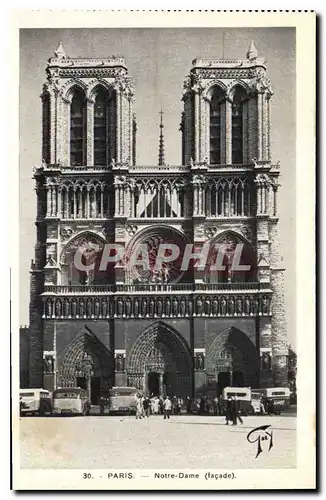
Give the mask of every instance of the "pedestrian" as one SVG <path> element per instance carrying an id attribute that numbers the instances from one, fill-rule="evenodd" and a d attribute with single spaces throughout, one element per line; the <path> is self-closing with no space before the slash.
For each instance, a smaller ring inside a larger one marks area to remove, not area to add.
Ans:
<path id="1" fill-rule="evenodd" d="M 191 400 L 189 396 L 187 396 L 186 403 L 186 408 L 187 414 L 190 414 L 191 412 Z"/>
<path id="2" fill-rule="evenodd" d="M 136 419 L 141 419 L 143 416 L 143 403 L 142 399 L 140 395 L 137 396 L 136 405 Z"/>
<path id="3" fill-rule="evenodd" d="M 213 412 L 214 416 L 217 416 L 218 414 L 218 405 L 219 401 L 217 396 L 215 396 L 215 398 L 213 400 Z"/>
<path id="4" fill-rule="evenodd" d="M 169 419 L 170 417 L 171 412 L 172 408 L 172 404 L 170 398 L 169 400 L 169 396 L 166 396 L 166 397 L 163 404 L 164 414 L 164 419 Z"/>
<path id="5" fill-rule="evenodd" d="M 158 397 L 157 396 L 154 398 L 153 407 L 153 414 L 158 415 L 159 413 L 160 408 L 159 403 L 160 401 Z"/>
<path id="6" fill-rule="evenodd" d="M 150 399 L 146 396 L 143 400 L 143 404 L 144 416 L 147 418 L 149 418 L 150 412 L 150 408 L 151 402 L 150 404 Z"/>
<path id="7" fill-rule="evenodd" d="M 236 396 L 235 395 L 232 401 L 232 411 L 233 425 L 237 425 L 237 421 L 238 419 L 240 423 L 243 424 L 243 421 L 240 415 L 240 403 Z"/>
<path id="8" fill-rule="evenodd" d="M 159 412 L 162 416 L 164 412 L 164 403 L 163 398 L 161 395 L 159 398 Z"/>
<path id="9" fill-rule="evenodd" d="M 230 420 L 231 422 L 233 419 L 233 414 L 232 416 L 233 408 L 233 402 L 231 396 L 229 396 L 227 400 L 226 407 L 226 423 L 224 424 L 228 425 Z"/>

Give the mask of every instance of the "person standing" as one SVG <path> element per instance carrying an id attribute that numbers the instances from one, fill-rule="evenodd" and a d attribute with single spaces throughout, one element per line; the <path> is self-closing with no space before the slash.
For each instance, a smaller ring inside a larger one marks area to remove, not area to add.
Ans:
<path id="1" fill-rule="evenodd" d="M 136 403 L 136 419 L 141 419 L 143 416 L 143 401 L 141 396 L 139 395 L 138 395 Z"/>
<path id="2" fill-rule="evenodd" d="M 240 415 L 240 403 L 236 396 L 234 396 L 232 403 L 232 409 L 233 425 L 237 425 L 237 421 L 238 419 L 240 423 L 243 424 L 243 421 Z"/>
<path id="3" fill-rule="evenodd" d="M 149 418 L 150 412 L 150 399 L 146 396 L 143 401 L 144 416 L 147 418 Z"/>
<path id="4" fill-rule="evenodd" d="M 169 396 L 166 396 L 166 397 L 163 404 L 164 415 L 164 419 L 169 419 L 170 417 L 171 412 L 172 408 L 172 404 L 170 398 L 169 400 Z"/>
<path id="5" fill-rule="evenodd" d="M 233 419 L 233 402 L 231 396 L 229 396 L 227 400 L 226 407 L 226 423 L 224 424 L 228 425 L 230 420 L 231 422 Z"/>
<path id="6" fill-rule="evenodd" d="M 217 396 L 216 395 L 213 401 L 213 410 L 214 416 L 217 416 L 218 414 L 219 400 Z"/>

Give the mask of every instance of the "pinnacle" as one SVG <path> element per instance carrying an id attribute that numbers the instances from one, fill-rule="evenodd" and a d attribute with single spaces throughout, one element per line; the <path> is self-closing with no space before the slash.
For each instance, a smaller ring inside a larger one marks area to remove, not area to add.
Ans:
<path id="1" fill-rule="evenodd" d="M 64 49 L 63 46 L 62 42 L 61 41 L 56 51 L 55 52 L 55 56 L 60 59 L 65 58 L 66 58 L 66 54 Z"/>
<path id="2" fill-rule="evenodd" d="M 257 59 L 258 56 L 258 52 L 256 48 L 253 40 L 251 40 L 249 48 L 247 54 L 247 59 L 252 60 Z"/>

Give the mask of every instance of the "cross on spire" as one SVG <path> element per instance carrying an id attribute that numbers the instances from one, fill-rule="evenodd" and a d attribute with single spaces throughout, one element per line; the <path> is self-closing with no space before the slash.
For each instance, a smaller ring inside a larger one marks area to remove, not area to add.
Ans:
<path id="1" fill-rule="evenodd" d="M 165 164 L 164 142 L 163 131 L 164 126 L 163 121 L 163 115 L 164 113 L 162 109 L 161 110 L 159 113 L 160 115 L 160 126 L 159 124 L 160 129 L 159 142 L 159 146 L 158 165 L 160 166 L 164 166 Z"/>

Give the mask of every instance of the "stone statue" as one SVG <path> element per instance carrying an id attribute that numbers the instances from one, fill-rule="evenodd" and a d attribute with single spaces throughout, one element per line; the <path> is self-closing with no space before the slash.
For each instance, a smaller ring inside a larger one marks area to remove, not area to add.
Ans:
<path id="1" fill-rule="evenodd" d="M 139 313 L 139 303 L 138 298 L 135 298 L 134 301 L 134 317 L 138 317 Z"/>
<path id="2" fill-rule="evenodd" d="M 120 317 L 122 317 L 123 313 L 123 302 L 121 298 L 119 298 L 117 302 L 117 315 Z"/>
<path id="3" fill-rule="evenodd" d="M 94 308 L 95 312 L 94 313 L 95 317 L 99 317 L 100 313 L 100 304 L 98 299 L 95 300 L 95 304 Z"/>
<path id="4" fill-rule="evenodd" d="M 160 297 L 157 300 L 157 316 L 160 317 L 162 316 L 162 301 Z"/>
<path id="5" fill-rule="evenodd" d="M 171 303 L 169 298 L 166 298 L 165 305 L 165 314 L 168 318 L 170 316 L 171 310 Z"/>
<path id="6" fill-rule="evenodd" d="M 84 307 L 84 300 L 82 299 L 80 299 L 79 304 L 79 315 L 82 319 L 84 316 L 84 311 L 85 313 L 84 309 L 85 305 Z"/>
<path id="7" fill-rule="evenodd" d="M 179 310 L 179 305 L 178 301 L 176 297 L 174 297 L 172 305 L 173 312 L 173 316 L 178 316 Z"/>
<path id="8" fill-rule="evenodd" d="M 226 315 L 226 305 L 227 305 L 225 297 L 222 297 L 221 304 L 221 315 L 224 316 Z"/>
<path id="9" fill-rule="evenodd" d="M 87 304 L 87 313 L 88 317 L 92 317 L 93 311 L 93 307 L 92 300 L 90 299 L 88 299 Z"/>
<path id="10" fill-rule="evenodd" d="M 271 358 L 269 353 L 264 353 L 261 358 L 261 366 L 263 370 L 270 370 L 271 368 Z"/>
<path id="11" fill-rule="evenodd" d="M 204 305 L 204 307 L 205 315 L 208 316 L 210 315 L 211 306 L 210 299 L 208 298 L 206 298 Z"/>
<path id="12" fill-rule="evenodd" d="M 188 315 L 191 316 L 192 316 L 193 308 L 193 303 L 191 298 L 189 298 L 188 301 Z"/>
<path id="13" fill-rule="evenodd" d="M 52 315 L 52 305 L 51 300 L 48 300 L 47 303 L 47 317 L 49 317 L 49 319 Z"/>
<path id="14" fill-rule="evenodd" d="M 251 305 L 251 310 L 253 315 L 257 315 L 258 311 L 258 301 L 255 297 L 254 299 L 253 297 Z"/>
<path id="15" fill-rule="evenodd" d="M 61 316 L 61 302 L 62 301 L 58 300 L 56 302 L 55 308 L 56 312 L 56 316 L 59 317 Z"/>
<path id="16" fill-rule="evenodd" d="M 130 317 L 131 313 L 131 303 L 130 298 L 127 298 L 125 303 L 125 307 L 126 317 Z"/>
<path id="17" fill-rule="evenodd" d="M 106 299 L 103 299 L 102 302 L 102 317 L 106 318 L 107 314 L 107 303 Z"/>
<path id="18" fill-rule="evenodd" d="M 201 297 L 198 297 L 196 301 L 196 313 L 197 315 L 201 315 L 202 313 L 203 307 L 203 303 Z"/>
<path id="19" fill-rule="evenodd" d="M 64 304 L 65 308 L 65 317 L 69 317 L 70 315 L 70 304 L 69 300 L 66 299 Z"/>
<path id="20" fill-rule="evenodd" d="M 146 317 L 147 313 L 147 301 L 145 297 L 142 302 L 142 317 Z"/>
<path id="21" fill-rule="evenodd" d="M 218 302 L 216 297 L 214 297 L 214 299 L 212 303 L 212 314 L 213 316 L 217 316 L 218 312 Z"/>
<path id="22" fill-rule="evenodd" d="M 246 296 L 244 303 L 244 306 L 245 314 L 249 315 L 250 313 L 250 300 L 249 296 Z"/>
<path id="23" fill-rule="evenodd" d="M 53 373 L 54 369 L 54 363 L 53 356 L 46 356 L 44 360 L 44 372 L 47 373 Z"/>
<path id="24" fill-rule="evenodd" d="M 117 354 L 116 357 L 115 361 L 116 367 L 116 371 L 121 372 L 123 372 L 125 368 L 124 366 L 125 362 L 124 364 L 125 359 L 123 354 Z"/>
<path id="25" fill-rule="evenodd" d="M 72 317 L 76 317 L 77 313 L 77 304 L 76 299 L 73 299 L 71 307 L 72 311 Z"/>
<path id="26" fill-rule="evenodd" d="M 196 370 L 201 371 L 204 369 L 204 357 L 203 353 L 196 353 L 196 357 L 195 364 Z"/>
<path id="27" fill-rule="evenodd" d="M 182 297 L 180 303 L 180 314 L 183 318 L 185 316 L 186 312 L 186 301 L 184 297 Z"/>
<path id="28" fill-rule="evenodd" d="M 268 314 L 269 310 L 269 302 L 267 297 L 265 295 L 262 300 L 262 313 L 264 314 Z"/>
<path id="29" fill-rule="evenodd" d="M 233 315 L 234 313 L 234 301 L 233 297 L 230 297 L 228 303 L 228 311 L 230 315 Z"/>
<path id="30" fill-rule="evenodd" d="M 236 303 L 236 310 L 237 314 L 242 314 L 242 299 L 239 297 L 238 296 Z"/>
<path id="31" fill-rule="evenodd" d="M 152 297 L 149 302 L 149 313 L 150 317 L 153 317 L 154 315 L 155 303 Z"/>

